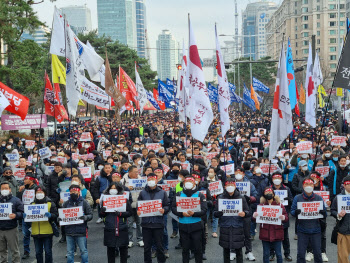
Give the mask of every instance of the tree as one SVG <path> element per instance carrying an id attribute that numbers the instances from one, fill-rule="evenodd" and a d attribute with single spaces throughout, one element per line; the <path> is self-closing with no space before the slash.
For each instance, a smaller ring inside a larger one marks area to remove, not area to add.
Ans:
<path id="1" fill-rule="evenodd" d="M 126 45 L 122 44 L 118 41 L 112 41 L 109 37 L 103 36 L 99 37 L 96 31 L 92 31 L 85 35 L 80 34 L 78 37 L 84 44 L 88 40 L 95 49 L 100 56 L 105 59 L 105 52 L 107 48 L 108 57 L 113 77 L 114 76 L 119 73 L 119 64 L 131 78 L 131 79 L 135 80 L 135 60 L 139 66 L 138 71 L 144 86 L 147 89 L 152 91 L 155 86 L 156 88 L 155 77 L 158 74 L 154 71 L 152 71 L 149 63 L 147 59 L 140 58 L 135 50 L 130 48 Z"/>

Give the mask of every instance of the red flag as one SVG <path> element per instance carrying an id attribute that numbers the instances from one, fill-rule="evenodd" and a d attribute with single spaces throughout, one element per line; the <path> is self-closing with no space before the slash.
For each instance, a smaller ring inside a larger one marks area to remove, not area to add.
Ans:
<path id="1" fill-rule="evenodd" d="M 300 117 L 299 101 L 299 95 L 297 87 L 297 85 L 295 82 L 296 86 L 295 84 L 296 88 L 296 94 L 297 102 L 295 106 L 295 113 Z"/>
<path id="2" fill-rule="evenodd" d="M 29 104 L 29 100 L 27 97 L 20 94 L 8 87 L 4 84 L 0 82 L 0 91 L 5 95 L 8 100 L 10 104 L 10 105 L 4 109 L 16 115 L 20 116 L 23 121 L 25 119 L 28 112 Z"/>
<path id="3" fill-rule="evenodd" d="M 161 110 L 165 110 L 165 103 L 161 101 L 159 101 L 159 95 L 157 89 L 153 89 L 153 96 L 154 98 L 157 102 Z"/>
<path id="4" fill-rule="evenodd" d="M 136 89 L 135 84 L 132 80 L 120 66 L 119 69 L 119 79 L 118 84 L 119 82 L 119 88 L 122 93 L 127 100 L 127 101 L 131 101 L 130 100 L 136 103 L 136 99 L 133 97 L 137 96 L 137 92 Z"/>

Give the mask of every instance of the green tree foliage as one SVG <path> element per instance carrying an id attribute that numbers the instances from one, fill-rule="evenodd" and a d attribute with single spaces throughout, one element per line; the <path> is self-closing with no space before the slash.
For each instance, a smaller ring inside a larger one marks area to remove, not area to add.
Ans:
<path id="1" fill-rule="evenodd" d="M 119 65 L 123 68 L 126 73 L 135 81 L 135 60 L 139 66 L 138 71 L 144 86 L 146 89 L 151 90 L 156 87 L 155 80 L 156 72 L 151 70 L 148 60 L 143 58 L 140 58 L 135 50 L 131 49 L 126 45 L 122 44 L 118 41 L 113 42 L 109 37 L 101 36 L 100 38 L 95 30 L 86 35 L 79 35 L 78 38 L 86 44 L 87 39 L 95 49 L 100 56 L 105 59 L 105 53 L 107 49 L 107 53 L 113 77 L 117 74 L 119 75 Z"/>

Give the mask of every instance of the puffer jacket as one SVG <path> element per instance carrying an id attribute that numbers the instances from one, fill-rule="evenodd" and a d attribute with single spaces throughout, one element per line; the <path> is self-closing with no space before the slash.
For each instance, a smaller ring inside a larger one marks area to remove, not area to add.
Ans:
<path id="1" fill-rule="evenodd" d="M 219 245 L 222 247 L 228 249 L 238 249 L 244 247 L 244 219 L 250 216 L 250 210 L 246 200 L 240 193 L 237 188 L 231 197 L 225 189 L 224 193 L 218 196 L 218 200 L 215 204 L 214 213 L 214 217 L 220 218 L 219 219 L 220 232 Z M 244 218 L 238 216 L 223 216 L 222 212 L 218 211 L 218 204 L 221 199 L 242 199 L 242 210 L 245 214 Z"/>
<path id="2" fill-rule="evenodd" d="M 281 225 L 268 224 L 264 224 L 260 223 L 259 239 L 263 241 L 272 242 L 280 241 L 284 240 L 284 228 L 283 224 L 288 222 L 289 218 L 288 219 L 288 214 L 284 206 L 281 204 L 279 196 L 275 196 L 273 201 L 271 205 L 283 207 L 282 208 L 282 213 L 285 217 L 285 219 L 283 220 Z M 268 206 L 270 205 L 268 202 L 264 197 L 260 197 L 260 205 L 258 206 Z M 254 217 L 253 220 L 257 220 Z"/>
<path id="3" fill-rule="evenodd" d="M 48 237 L 53 235 L 53 231 L 52 229 L 51 222 L 55 222 L 58 216 L 58 211 L 56 206 L 54 202 L 53 202 L 47 197 L 46 197 L 42 200 L 37 200 L 31 204 L 36 205 L 48 204 L 48 212 L 51 213 L 51 217 L 46 221 L 42 221 L 32 222 L 31 227 L 32 225 L 32 232 L 31 234 L 33 237 L 40 238 Z"/>
<path id="4" fill-rule="evenodd" d="M 292 182 L 292 187 L 295 192 L 295 193 L 299 194 L 303 192 L 303 180 L 310 175 L 310 171 L 306 170 L 304 174 L 299 168 L 297 175 L 296 173 L 294 176 Z"/>
<path id="5" fill-rule="evenodd" d="M 51 200 L 57 204 L 59 204 L 58 203 L 60 199 L 60 195 L 57 191 L 59 182 L 59 174 L 54 171 L 52 171 L 46 182 L 45 186 L 47 190 L 47 195 Z"/>
<path id="6" fill-rule="evenodd" d="M 12 213 L 16 215 L 15 219 L 4 220 L 0 220 L 0 231 L 9 230 L 16 228 L 18 220 L 21 220 L 23 216 L 24 208 L 23 204 L 20 199 L 16 197 L 11 194 L 7 195 L 9 196 L 4 196 L 0 195 L 0 204 L 3 203 L 12 203 Z"/>
<path id="7" fill-rule="evenodd" d="M 111 175 L 116 172 L 113 168 L 112 172 L 108 176 L 105 171 L 102 169 L 100 173 L 100 176 L 96 178 L 94 185 L 93 183 L 92 191 L 92 195 L 94 199 L 95 200 L 100 199 L 100 197 L 104 190 L 107 189 L 111 181 Z"/>
<path id="8" fill-rule="evenodd" d="M 336 173 L 334 169 L 331 170 L 329 176 L 325 179 L 327 179 L 329 188 L 330 196 L 330 201 L 332 201 L 336 195 L 338 195 L 341 191 L 341 187 L 343 178 L 349 174 L 350 170 L 349 166 L 347 166 L 343 169 L 338 166 L 337 165 L 337 169 Z M 334 193 L 334 187 L 336 190 Z M 335 187 L 334 186 L 335 183 Z"/>

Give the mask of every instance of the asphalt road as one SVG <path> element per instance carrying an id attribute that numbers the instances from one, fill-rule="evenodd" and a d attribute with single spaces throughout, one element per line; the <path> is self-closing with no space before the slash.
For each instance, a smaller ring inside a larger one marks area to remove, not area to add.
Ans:
<path id="1" fill-rule="evenodd" d="M 94 218 L 89 224 L 88 250 L 89 256 L 89 262 L 94 263 L 102 263 L 107 262 L 106 247 L 103 246 L 103 223 L 97 225 L 95 222 L 97 218 L 97 213 L 95 210 L 94 214 Z M 214 262 L 216 263 L 223 262 L 222 249 L 218 244 L 218 238 L 211 238 L 211 229 L 209 229 L 209 237 L 206 254 L 208 259 L 204 262 L 210 263 Z M 337 249 L 335 245 L 330 243 L 330 238 L 333 227 L 335 223 L 335 219 L 329 216 L 327 219 L 328 224 L 327 231 L 327 255 L 329 259 L 329 262 L 337 262 Z M 169 238 L 172 231 L 171 221 L 168 217 L 169 247 L 169 251 L 170 257 L 167 262 L 177 263 L 182 261 L 181 250 L 175 250 L 175 247 L 178 243 L 178 238 L 173 239 Z M 59 238 L 54 237 L 53 252 L 54 258 L 53 263 L 62 263 L 66 262 L 66 243 L 58 243 Z M 129 249 L 129 255 L 132 255 L 127 262 L 136 263 L 143 262 L 143 248 L 135 246 Z M 295 219 L 291 216 L 291 225 L 289 229 L 291 244 L 291 255 L 293 258 L 293 262 L 296 262 L 297 246 L 297 242 L 294 238 L 294 227 Z M 256 262 L 262 262 L 262 256 L 263 254 L 261 242 L 258 238 L 258 233 L 253 242 L 253 253 L 256 258 Z M 31 255 L 29 259 L 21 261 L 27 263 L 36 262 L 34 244 L 31 239 Z M 80 262 L 79 249 L 78 254 L 75 258 L 75 262 Z M 20 242 L 22 245 L 22 233 L 20 233 Z M 23 253 L 23 249 L 21 245 L 21 253 Z M 119 263 L 119 258 L 115 261 Z M 156 262 L 155 258 L 152 262 Z M 245 262 L 249 262 L 247 259 Z"/>

